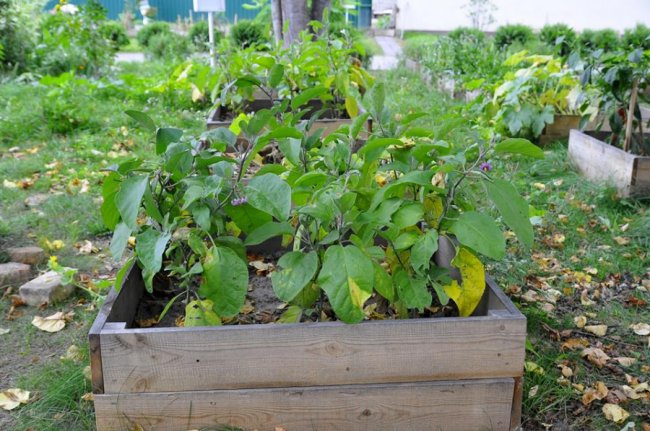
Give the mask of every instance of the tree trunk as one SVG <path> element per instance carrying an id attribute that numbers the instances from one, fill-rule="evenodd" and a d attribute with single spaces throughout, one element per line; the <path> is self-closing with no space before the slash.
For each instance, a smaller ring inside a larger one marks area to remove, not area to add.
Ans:
<path id="1" fill-rule="evenodd" d="M 279 44 L 283 37 L 282 31 L 283 31 L 282 1 L 283 0 L 272 0 L 271 4 L 273 31 L 276 42 Z"/>
<path id="2" fill-rule="evenodd" d="M 305 29 L 306 29 L 309 22 L 309 16 L 307 12 L 307 7 L 306 0 L 283 0 L 281 6 L 282 9 L 283 25 L 288 22 L 288 27 L 286 33 L 283 35 L 284 39 L 285 45 L 289 45 L 293 40 L 298 40 L 300 32 Z"/>
<path id="3" fill-rule="evenodd" d="M 331 0 L 312 0 L 311 20 L 320 21 L 323 19 L 323 13 L 326 8 L 330 8 Z"/>

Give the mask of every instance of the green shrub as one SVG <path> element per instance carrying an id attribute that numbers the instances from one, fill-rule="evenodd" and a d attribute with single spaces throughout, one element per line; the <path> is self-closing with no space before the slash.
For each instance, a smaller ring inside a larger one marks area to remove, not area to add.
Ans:
<path id="1" fill-rule="evenodd" d="M 329 23 L 328 30 L 328 34 L 333 37 L 338 38 L 343 37 L 344 33 L 348 35 L 351 39 L 355 40 L 361 38 L 361 32 L 357 28 L 350 24 L 343 21 L 335 21 Z"/>
<path id="2" fill-rule="evenodd" d="M 622 37 L 622 44 L 625 48 L 636 49 L 641 48 L 644 50 L 650 50 L 650 28 L 643 24 L 637 24 L 635 28 L 625 30 L 625 31 Z"/>
<path id="3" fill-rule="evenodd" d="M 553 24 L 545 25 L 540 32 L 539 38 L 543 42 L 556 48 L 561 56 L 566 56 L 574 49 L 577 38 L 576 32 L 570 27 L 565 24 L 557 23 L 559 24 Z"/>
<path id="4" fill-rule="evenodd" d="M 140 46 L 147 48 L 149 45 L 152 38 L 157 35 L 164 34 L 168 34 L 172 33 L 170 25 L 167 22 L 157 21 L 146 25 L 138 32 L 137 36 L 137 40 Z"/>
<path id="5" fill-rule="evenodd" d="M 25 24 L 24 19 L 18 8 L 20 6 L 18 0 L 0 0 L 0 71 L 5 70 L 15 70 L 19 72 L 26 70 L 29 62 L 29 58 L 34 46 L 34 42 L 32 34 Z"/>
<path id="6" fill-rule="evenodd" d="M 494 41 L 498 48 L 506 48 L 514 43 L 519 43 L 523 45 L 535 39 L 535 36 L 531 28 L 525 25 L 519 24 L 512 24 L 510 25 L 505 25 L 498 28 L 495 34 Z"/>
<path id="7" fill-rule="evenodd" d="M 154 59 L 168 59 L 172 60 L 183 59 L 192 53 L 192 47 L 189 39 L 185 37 L 172 32 L 167 33 L 161 33 L 151 37 L 146 48 L 146 52 Z"/>
<path id="8" fill-rule="evenodd" d="M 475 41 L 477 43 L 482 43 L 485 39 L 485 33 L 479 29 L 467 27 L 458 27 L 450 32 L 447 36 L 452 39 L 457 40 Z"/>
<path id="9" fill-rule="evenodd" d="M 235 45 L 243 49 L 253 45 L 265 44 L 268 40 L 264 32 L 263 26 L 252 21 L 247 20 L 243 20 L 232 26 L 231 31 L 231 37 Z"/>
<path id="10" fill-rule="evenodd" d="M 605 51 L 615 51 L 620 45 L 620 41 L 618 33 L 614 29 L 592 30 L 587 29 L 582 32 L 579 37 L 579 41 L 581 46 L 584 51 L 593 51 L 598 49 L 602 49 Z"/>
<path id="11" fill-rule="evenodd" d="M 103 38 L 109 41 L 109 42 L 115 51 L 119 51 L 121 47 L 127 46 L 130 42 L 127 34 L 124 28 L 119 22 L 115 21 L 106 21 L 99 26 L 99 31 Z"/>
<path id="12" fill-rule="evenodd" d="M 200 21 L 192 25 L 188 33 L 188 37 L 191 42 L 196 49 L 200 51 L 205 52 L 209 51 L 209 26 L 207 21 Z M 215 29 L 214 34 L 214 44 L 217 45 L 223 35 Z"/>

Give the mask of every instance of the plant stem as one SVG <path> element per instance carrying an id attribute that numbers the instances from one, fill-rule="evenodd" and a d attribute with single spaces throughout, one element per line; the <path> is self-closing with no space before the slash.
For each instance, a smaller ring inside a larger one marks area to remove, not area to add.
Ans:
<path id="1" fill-rule="evenodd" d="M 634 116 L 634 112 L 637 100 L 638 86 L 638 78 L 633 81 L 633 83 L 628 112 L 626 127 L 624 144 L 623 148 L 625 152 L 629 152 L 632 134 L 632 129 Z"/>

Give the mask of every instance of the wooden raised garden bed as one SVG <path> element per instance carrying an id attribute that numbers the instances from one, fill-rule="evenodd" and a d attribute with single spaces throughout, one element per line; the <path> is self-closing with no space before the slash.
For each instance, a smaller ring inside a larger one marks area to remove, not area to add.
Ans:
<path id="1" fill-rule="evenodd" d="M 568 138 L 572 129 L 579 129 L 581 117 L 578 115 L 555 115 L 554 118 L 553 123 L 547 125 L 539 139 L 540 145 L 546 145 L 559 140 Z"/>
<path id="2" fill-rule="evenodd" d="M 490 279 L 482 302 L 473 317 L 370 321 L 350 326 L 337 322 L 249 325 L 212 327 L 131 328 L 139 301 L 144 289 L 139 269 L 133 266 L 125 278 L 119 294 L 112 290 L 90 332 L 92 375 L 98 431 L 130 431 L 139 425 L 146 431 L 186 431 L 192 429 L 217 429 L 221 426 L 237 427 L 245 430 L 274 431 L 278 426 L 287 431 L 416 430 L 517 430 L 520 421 L 526 326 L 526 319 Z"/>
<path id="3" fill-rule="evenodd" d="M 620 197 L 639 197 L 650 196 L 650 157 L 638 156 L 624 151 L 603 141 L 607 133 L 585 133 L 572 129 L 569 141 L 569 158 L 583 176 L 592 181 L 596 182 L 611 183 L 618 191 Z"/>

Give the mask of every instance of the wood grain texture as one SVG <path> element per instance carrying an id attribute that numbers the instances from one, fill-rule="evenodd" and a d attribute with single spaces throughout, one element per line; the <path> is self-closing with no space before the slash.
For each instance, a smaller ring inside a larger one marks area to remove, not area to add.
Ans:
<path id="1" fill-rule="evenodd" d="M 515 431 L 521 429 L 522 406 L 524 385 L 523 384 L 523 377 L 515 377 L 514 380 L 513 398 L 510 425 L 510 430 Z"/>
<path id="2" fill-rule="evenodd" d="M 595 182 L 608 182 L 615 186 L 621 197 L 642 196 L 650 191 L 650 177 L 645 177 L 650 171 L 650 157 L 642 157 L 627 153 L 598 139 L 576 130 L 572 130 L 569 141 L 569 158 L 584 177 Z"/>
<path id="3" fill-rule="evenodd" d="M 137 423 L 146 431 L 186 431 L 192 429 L 217 430 L 224 426 L 238 427 L 244 430 L 274 431 L 277 426 L 289 431 L 427 431 L 435 430 L 454 431 L 475 430 L 510 431 L 514 378 L 449 382 L 426 382 L 403 384 L 262 389 L 112 395 L 99 395 L 95 397 L 98 431 L 132 431 Z"/>
<path id="4" fill-rule="evenodd" d="M 154 392 L 353 384 L 410 382 L 475 378 L 516 377 L 522 375 L 526 327 L 525 318 L 515 309 L 516 313 L 462 318 L 424 319 L 364 322 L 356 325 L 347 325 L 339 322 L 253 325 L 191 328 L 157 328 L 114 330 L 106 328 L 100 335 L 105 393 Z M 494 286 L 488 286 L 492 295 L 503 294 Z"/>

